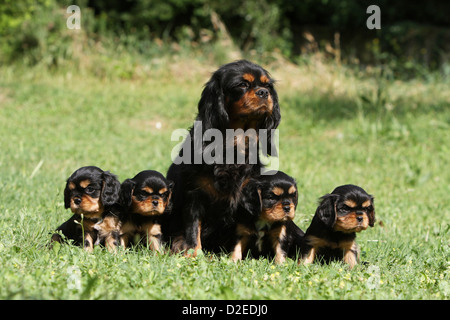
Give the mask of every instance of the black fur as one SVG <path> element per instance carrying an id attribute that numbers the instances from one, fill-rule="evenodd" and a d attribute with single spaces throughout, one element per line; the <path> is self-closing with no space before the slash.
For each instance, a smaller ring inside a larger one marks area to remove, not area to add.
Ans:
<path id="1" fill-rule="evenodd" d="M 172 164 L 166 176 L 176 184 L 173 193 L 173 214 L 163 233 L 171 239 L 183 239 L 183 243 L 177 247 L 176 251 L 201 248 L 213 251 L 220 251 L 222 247 L 230 246 L 232 241 L 222 236 L 226 231 L 234 230 L 233 223 L 242 188 L 246 181 L 252 177 L 259 176 L 262 165 L 258 156 L 257 163 L 250 163 L 246 153 L 246 160 L 244 164 L 206 163 L 194 164 L 195 156 L 202 156 L 211 141 L 204 141 L 198 147 L 194 143 L 194 125 L 190 130 L 190 134 L 186 139 L 180 152 L 178 160 L 185 156 L 183 149 L 190 147 L 192 151 L 190 158 L 190 163 Z M 217 129 L 222 132 L 224 139 L 223 143 L 225 155 L 225 139 L 226 129 L 255 129 L 258 134 L 258 129 L 268 129 L 268 142 L 272 142 L 270 129 L 276 129 L 281 119 L 277 93 L 274 87 L 274 83 L 267 71 L 257 65 L 245 60 L 241 60 L 221 66 L 212 76 L 205 86 L 198 105 L 198 114 L 196 120 L 202 122 L 202 133 L 209 129 Z M 272 143 L 269 143 L 267 148 L 263 148 L 263 154 L 275 155 L 278 153 Z M 243 105 L 239 101 L 252 94 L 253 102 Z M 244 79 L 244 75 L 251 75 L 255 81 L 248 81 Z M 261 82 L 262 78 L 268 79 L 268 82 Z M 201 242 L 198 234 L 201 229 Z"/>

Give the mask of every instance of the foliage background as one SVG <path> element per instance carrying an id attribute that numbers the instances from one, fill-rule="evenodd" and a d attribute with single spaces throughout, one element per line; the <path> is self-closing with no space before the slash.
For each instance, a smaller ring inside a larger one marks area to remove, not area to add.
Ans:
<path id="1" fill-rule="evenodd" d="M 450 88 L 448 1 L 268 1 L 208 1 L 204 0 L 124 1 L 0 0 L 0 266 L 0 299 L 448 299 L 450 294 L 449 233 L 449 167 Z M 351 182 L 360 185 L 376 196 L 377 220 L 376 227 L 358 235 L 364 263 L 349 271 L 343 264 L 300 266 L 293 259 L 279 267 L 266 259 L 247 260 L 235 265 L 226 255 L 204 255 L 192 260 L 169 254 L 158 255 L 146 250 L 123 250 L 114 255 L 98 249 L 91 255 L 74 246 L 63 246 L 46 250 L 50 232 L 71 214 L 63 207 L 62 190 L 65 180 L 77 167 L 94 164 L 116 173 L 122 180 L 148 168 L 165 172 L 169 166 L 170 136 L 173 129 L 190 127 L 203 85 L 219 65 L 240 58 L 247 58 L 265 66 L 276 79 L 283 119 L 280 128 L 280 169 L 297 178 L 301 199 L 294 222 L 306 230 L 315 210 L 317 198 L 340 184 Z M 365 10 L 370 3 L 381 7 L 381 30 L 367 30 Z M 66 28 L 67 5 L 78 4 L 81 9 L 81 31 Z"/>

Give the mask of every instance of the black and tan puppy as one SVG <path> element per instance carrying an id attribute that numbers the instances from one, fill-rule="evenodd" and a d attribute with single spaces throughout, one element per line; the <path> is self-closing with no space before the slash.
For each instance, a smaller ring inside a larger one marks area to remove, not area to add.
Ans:
<path id="1" fill-rule="evenodd" d="M 320 203 L 311 223 L 305 234 L 305 245 L 302 249 L 302 258 L 304 263 L 311 263 L 317 259 L 319 259 L 324 262 L 329 262 L 335 260 L 341 260 L 353 267 L 359 262 L 359 248 L 355 241 L 356 237 L 356 233 L 367 229 L 374 226 L 375 219 L 374 198 L 359 186 L 351 185 L 344 185 L 338 187 L 331 193 L 320 198 Z"/>
<path id="2" fill-rule="evenodd" d="M 151 170 L 147 170 L 139 173 L 132 179 L 127 179 L 121 184 L 120 202 L 124 208 L 124 213 L 120 220 L 120 233 L 121 243 L 126 247 L 130 242 L 136 244 L 143 238 L 149 248 L 156 251 L 161 251 L 162 235 L 161 224 L 166 214 L 170 213 L 173 182 L 166 179 L 161 173 Z"/>
<path id="3" fill-rule="evenodd" d="M 229 245 L 230 238 L 226 236 L 230 230 L 234 230 L 233 220 L 241 195 L 242 189 L 251 177 L 258 176 L 263 166 L 259 157 L 259 151 L 265 155 L 276 155 L 276 146 L 272 143 L 273 132 L 277 127 L 281 119 L 277 93 L 274 87 L 274 81 L 266 70 L 260 66 L 245 60 L 240 60 L 222 66 L 214 73 L 204 87 L 198 106 L 196 125 L 201 124 L 200 135 L 213 131 L 221 133 L 221 138 L 197 140 L 195 124 L 191 129 L 178 156 L 168 170 L 167 177 L 176 183 L 173 194 L 173 211 L 166 233 L 173 239 L 173 251 L 183 251 L 187 255 L 196 255 L 197 250 L 219 251 L 221 247 Z M 235 135 L 234 144 L 228 149 L 226 135 L 231 132 Z M 215 155 L 211 161 L 205 161 L 205 157 Z M 259 146 L 255 152 L 250 146 Z M 215 149 L 211 152 L 212 146 L 221 145 Z M 253 133 L 246 137 L 244 131 Z M 227 158 L 230 150 L 233 157 Z M 242 160 L 238 162 L 238 154 Z"/>
<path id="4" fill-rule="evenodd" d="M 296 250 L 295 244 L 300 241 L 304 234 L 293 222 L 298 201 L 298 195 L 297 186 L 295 180 L 291 177 L 282 172 L 278 171 L 275 175 L 263 175 L 257 179 L 252 179 L 243 190 L 243 195 L 241 203 L 236 216 L 237 226 L 236 231 L 237 241 L 231 256 L 234 261 L 240 260 L 250 252 L 251 255 L 256 257 L 260 255 L 268 257 L 274 257 L 275 263 L 283 263 L 288 255 Z"/>
<path id="5" fill-rule="evenodd" d="M 120 183 L 115 175 L 94 166 L 88 166 L 77 169 L 68 179 L 64 191 L 64 201 L 66 209 L 70 208 L 74 215 L 55 230 L 58 232 L 52 235 L 51 242 L 55 241 L 60 242 L 64 240 L 61 234 L 66 238 L 73 240 L 74 244 L 79 245 L 83 244 L 85 249 L 89 251 L 93 250 L 94 244 L 102 243 L 103 238 L 99 237 L 95 225 L 105 219 L 110 219 L 117 216 L 117 209 L 115 206 L 119 198 Z"/>

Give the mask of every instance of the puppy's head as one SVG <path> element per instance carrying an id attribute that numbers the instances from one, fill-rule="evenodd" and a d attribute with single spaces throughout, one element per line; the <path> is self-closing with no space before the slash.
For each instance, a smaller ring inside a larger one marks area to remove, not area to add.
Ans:
<path id="1" fill-rule="evenodd" d="M 291 220 L 294 218 L 298 200 L 297 186 L 295 180 L 291 177 L 280 171 L 273 175 L 264 175 L 259 177 L 255 183 L 251 183 L 244 190 L 243 205 L 246 210 L 254 215 L 258 215 L 260 219 L 265 221 L 271 224 L 278 221 L 284 221 Z"/>
<path id="2" fill-rule="evenodd" d="M 260 66 L 245 60 L 240 60 L 222 66 L 215 72 L 205 86 L 198 107 L 198 120 L 202 121 L 203 129 L 215 128 L 220 130 L 231 129 L 276 129 L 281 119 L 277 93 L 274 87 L 274 81 L 270 76 L 268 72 Z M 270 130 L 268 133 L 270 139 Z"/>
<path id="3" fill-rule="evenodd" d="M 361 188 L 354 185 L 344 185 L 336 188 L 333 192 L 322 197 L 319 205 L 316 211 L 316 216 L 325 223 L 325 225 L 333 230 L 348 233 L 359 232 L 367 229 L 368 226 L 373 227 L 375 220 L 374 198 Z"/>
<path id="4" fill-rule="evenodd" d="M 88 217 L 98 216 L 102 214 L 106 207 L 111 206 L 119 200 L 120 183 L 116 176 L 95 166 L 86 166 L 78 169 L 68 178 L 64 192 L 65 209 L 70 208 L 73 213 L 82 214 Z"/>
<path id="5" fill-rule="evenodd" d="M 146 216 L 157 215 L 163 214 L 170 206 L 170 200 L 174 183 L 168 180 L 159 172 L 151 170 L 147 170 L 139 173 L 132 179 L 127 179 L 122 183 L 120 195 L 122 205 L 129 208 L 130 212 Z"/>

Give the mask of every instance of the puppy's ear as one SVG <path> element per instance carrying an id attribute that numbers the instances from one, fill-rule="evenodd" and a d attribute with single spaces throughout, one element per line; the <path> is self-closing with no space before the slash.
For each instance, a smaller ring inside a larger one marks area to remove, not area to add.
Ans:
<path id="1" fill-rule="evenodd" d="M 102 173 L 103 185 L 101 195 L 101 200 L 104 206 L 110 206 L 117 202 L 119 199 L 120 186 L 120 182 L 119 181 L 115 175 L 107 171 L 106 171 Z"/>
<path id="2" fill-rule="evenodd" d="M 299 195 L 298 191 L 297 186 L 295 183 L 295 187 L 297 191 L 296 190 L 296 194 L 294 200 L 295 209 L 297 208 L 298 200 L 298 193 Z"/>
<path id="3" fill-rule="evenodd" d="M 248 185 L 243 189 L 241 202 L 244 209 L 252 215 L 257 217 L 261 213 L 262 209 L 262 204 L 261 187 L 259 183 L 254 183 Z"/>
<path id="4" fill-rule="evenodd" d="M 174 182 L 170 180 L 169 181 L 168 179 L 167 184 L 169 191 L 173 191 L 172 190 L 174 186 Z"/>
<path id="5" fill-rule="evenodd" d="M 229 121 L 228 113 L 226 112 L 224 100 L 224 94 L 222 89 L 220 85 L 220 77 L 218 74 L 214 74 L 210 80 L 206 84 L 202 93 L 201 98 L 198 105 L 198 113 L 197 120 L 202 121 L 203 131 L 211 128 L 223 129 L 227 128 Z"/>
<path id="6" fill-rule="evenodd" d="M 126 180 L 122 182 L 120 189 L 120 196 L 119 203 L 123 206 L 128 208 L 131 204 L 132 194 L 134 190 L 135 186 L 136 183 L 132 180 L 130 179 L 126 179 Z"/>
<path id="7" fill-rule="evenodd" d="M 333 194 L 328 194 L 320 198 L 320 203 L 316 211 L 316 214 L 320 220 L 324 222 L 326 226 L 331 227 L 333 227 L 336 221 L 336 214 L 337 216 L 335 205 L 338 196 Z"/>
<path id="8" fill-rule="evenodd" d="M 70 208 L 71 194 L 71 192 L 68 186 L 69 185 L 69 181 L 67 181 L 66 184 L 64 191 L 64 201 L 65 207 L 66 209 Z"/>
<path id="9" fill-rule="evenodd" d="M 375 197 L 371 196 L 372 210 L 373 211 L 368 212 L 369 224 L 370 227 L 373 227 L 375 222 L 375 211 L 374 202 L 374 198 Z"/>

